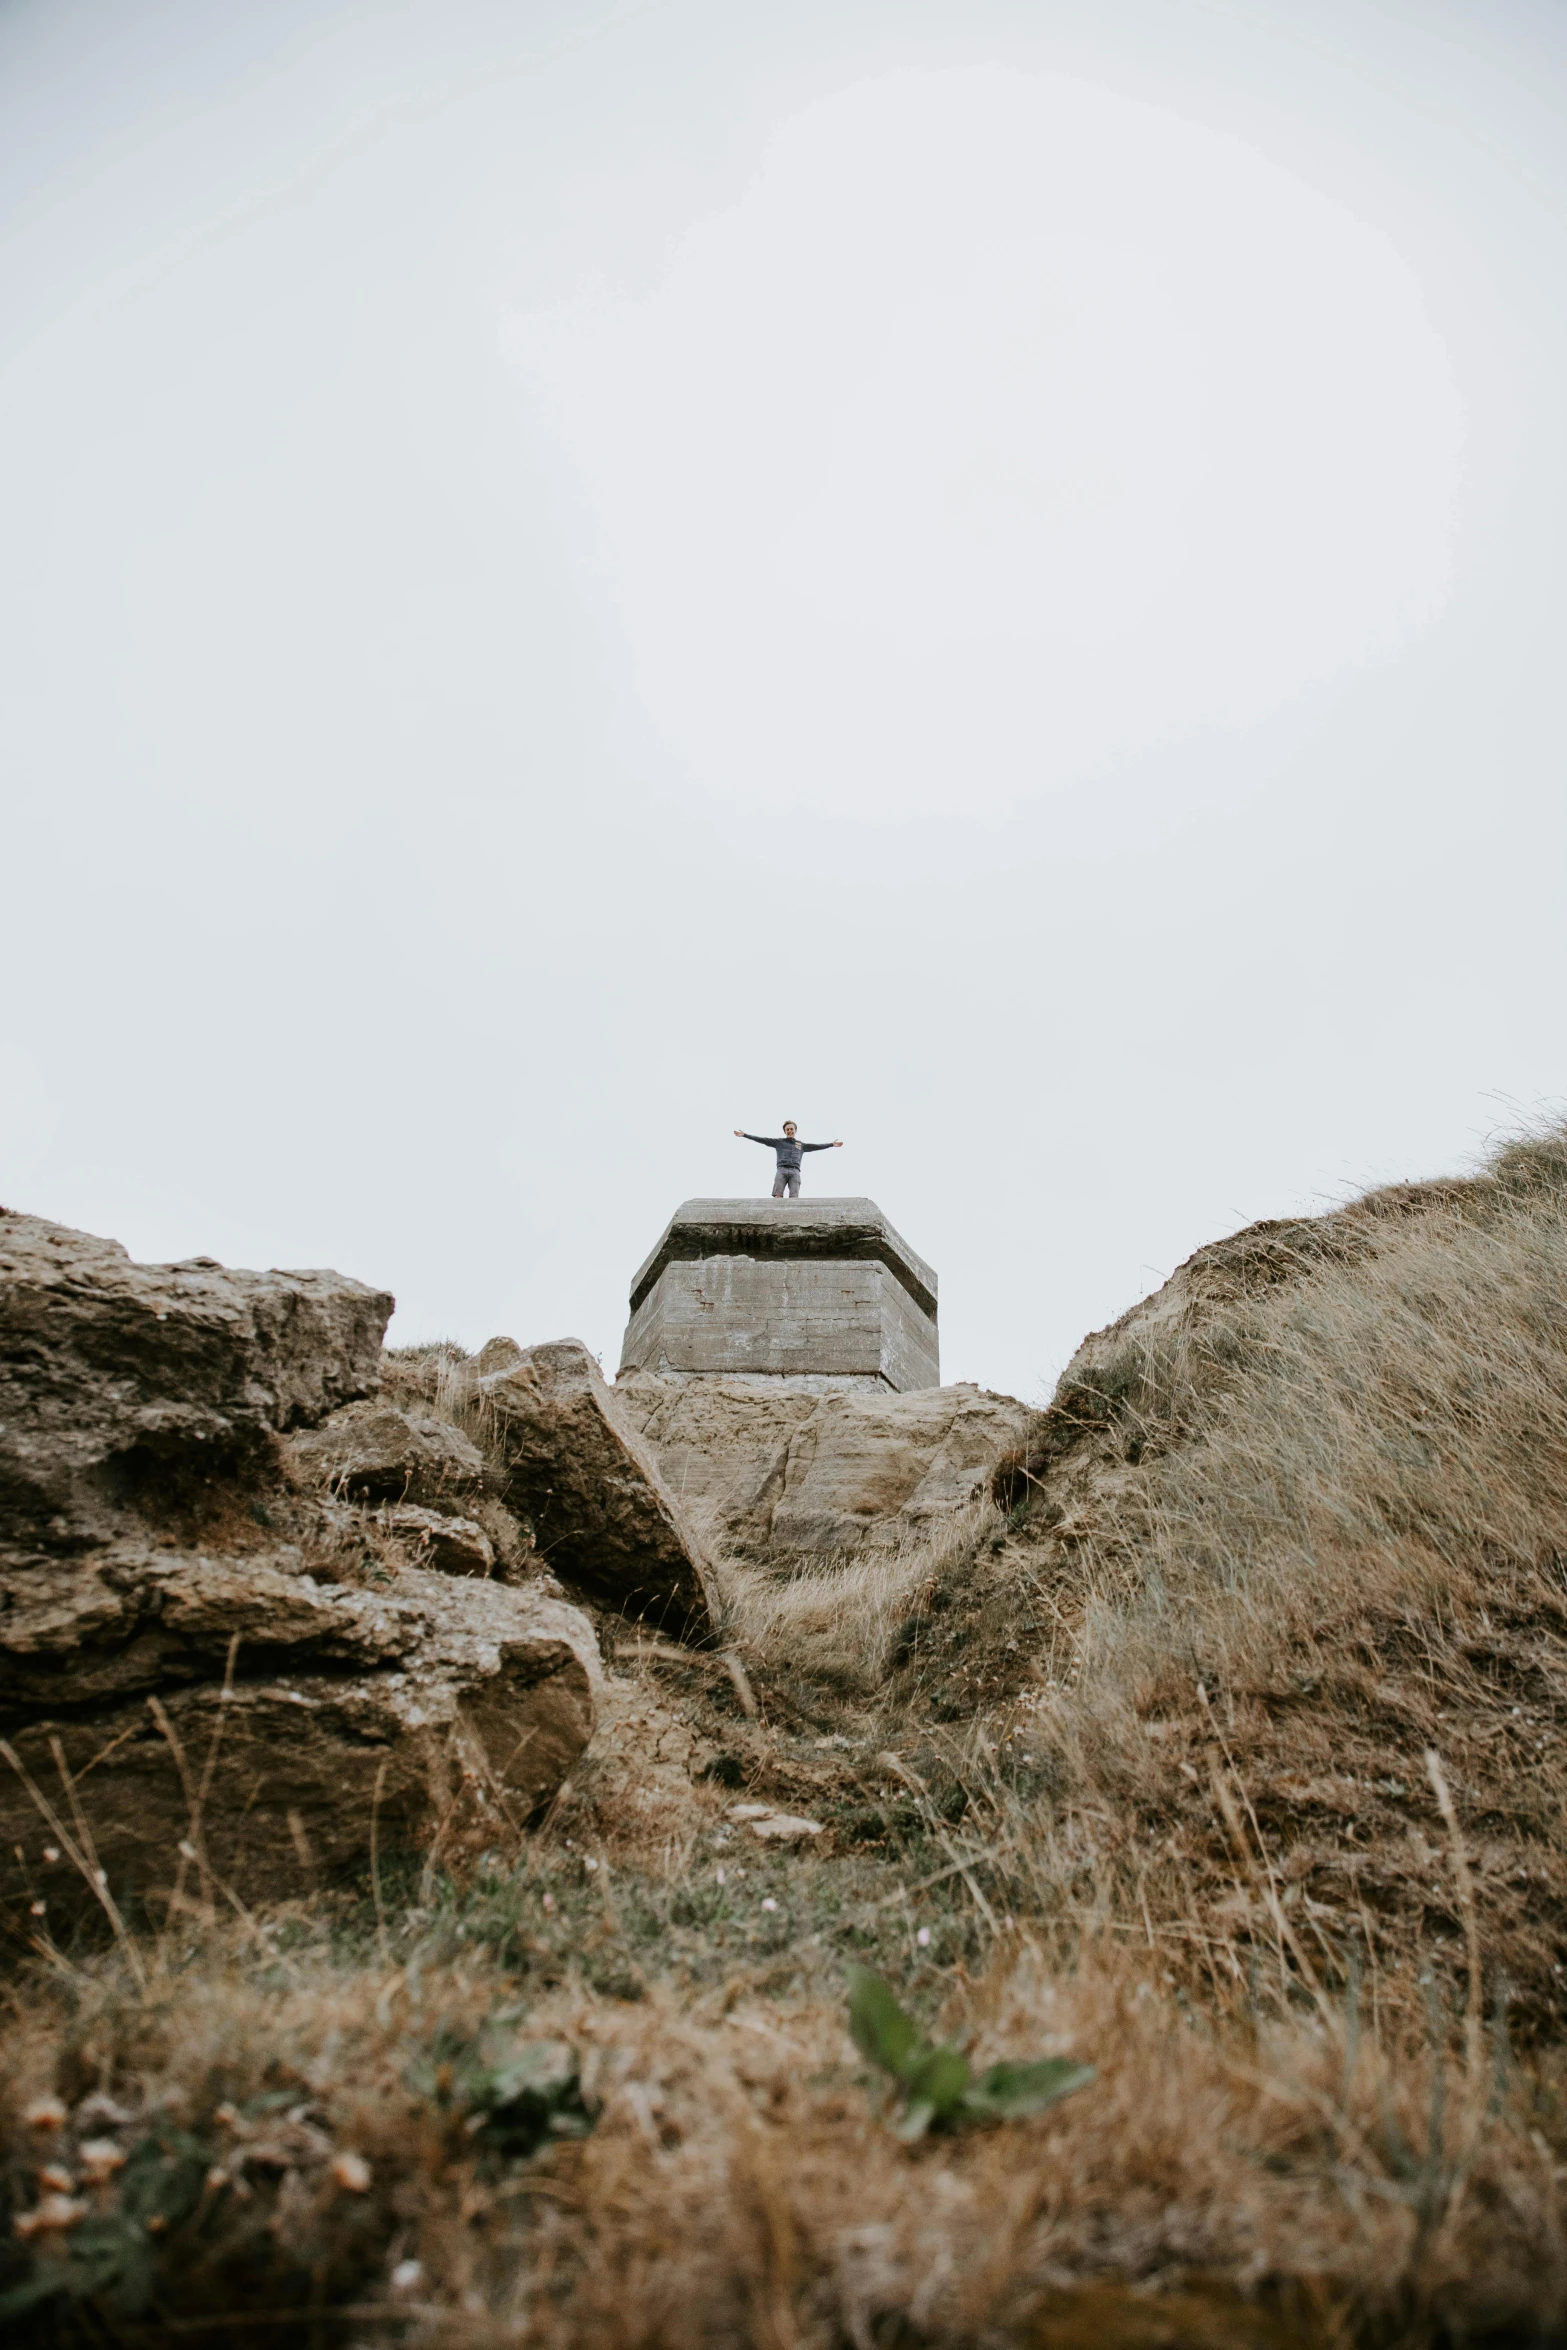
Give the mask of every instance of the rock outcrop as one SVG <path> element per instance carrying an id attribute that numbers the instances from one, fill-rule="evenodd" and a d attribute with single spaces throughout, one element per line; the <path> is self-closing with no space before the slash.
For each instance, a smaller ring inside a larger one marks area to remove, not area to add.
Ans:
<path id="1" fill-rule="evenodd" d="M 144 1486 L 186 1469 L 254 1453 L 271 1434 L 310 1423 L 375 1386 L 391 1296 L 332 1272 L 233 1272 L 206 1258 L 167 1265 L 135 1265 L 121 1245 L 28 1216 L 0 1212 L 0 1525 L 13 1539 L 78 1537 Z"/>
<path id="2" fill-rule="evenodd" d="M 515 1827 L 556 1790 L 590 1738 L 601 1675 L 592 1629 L 577 1609 L 521 1591 L 409 1568 L 384 1592 L 325 1585 L 269 1562 L 116 1549 L 89 1564 L 10 1585 L 0 1660 L 0 1706 L 17 1768 L 0 1768 L 0 1833 L 7 1862 L 20 1847 L 18 1894 L 45 1899 L 54 1914 L 81 1908 L 89 1893 L 74 1865 L 46 1859 L 65 1832 L 118 1898 L 161 1895 L 204 1872 L 247 1902 L 298 1893 L 365 1857 L 375 1823 L 382 1850 L 429 1846 L 459 1804 Z"/>
<path id="3" fill-rule="evenodd" d="M 488 1577 L 495 1571 L 497 1555 L 494 1541 L 484 1527 L 474 1520 L 415 1505 L 405 1505 L 386 1510 L 383 1521 L 389 1532 L 415 1544 L 415 1563 L 445 1573 Z"/>
<path id="4" fill-rule="evenodd" d="M 678 1382 L 633 1377 L 615 1388 L 615 1408 L 643 1437 L 695 1521 L 742 1554 L 774 1560 L 897 1546 L 920 1536 L 980 1493 L 1001 1457 L 1023 1443 L 1037 1416 L 1019 1401 L 964 1384 L 900 1394 L 861 1388 L 823 1395 L 777 1383 L 772 1387 L 704 1378 Z"/>
<path id="5" fill-rule="evenodd" d="M 483 1453 L 456 1426 L 429 1411 L 407 1411 L 373 1401 L 352 1404 L 330 1415 L 322 1424 L 289 1440 L 288 1451 L 300 1476 L 357 1500 L 402 1502 L 459 1509 L 464 1502 L 482 1496 L 488 1485 Z"/>
<path id="6" fill-rule="evenodd" d="M 633 1424 L 623 1417 L 589 1350 L 573 1339 L 527 1348 L 475 1383 L 475 1399 L 507 1468 L 507 1501 L 530 1518 L 541 1555 L 562 1580 L 686 1638 L 702 1638 L 716 1623 L 705 1550 Z"/>
<path id="7" fill-rule="evenodd" d="M 449 1842 L 457 1821 L 488 1837 L 553 1796 L 591 1736 L 602 1678 L 592 1625 L 539 1575 L 517 1587 L 526 1554 L 505 1511 L 477 1502 L 508 1529 L 509 1588 L 490 1578 L 497 1550 L 484 1524 L 405 1495 L 465 1500 L 486 1486 L 484 1455 L 437 1416 L 346 1402 L 376 1387 L 390 1296 L 332 1273 L 234 1273 L 210 1262 L 136 1266 L 118 1245 L 20 1216 L 0 1220 L 0 1844 L 5 1905 L 21 1922 L 127 1896 L 274 1897 L 365 1860 L 374 1832 L 383 1851 Z M 351 1493 L 390 1497 L 380 1511 L 354 1504 Z"/>

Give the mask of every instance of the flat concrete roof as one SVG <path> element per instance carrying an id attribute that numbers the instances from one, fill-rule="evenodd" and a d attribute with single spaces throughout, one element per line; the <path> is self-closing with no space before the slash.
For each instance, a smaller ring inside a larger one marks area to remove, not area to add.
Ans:
<path id="1" fill-rule="evenodd" d="M 632 1281 L 629 1306 L 634 1314 L 668 1263 L 718 1257 L 789 1259 L 871 1259 L 885 1264 L 924 1312 L 934 1317 L 937 1310 L 937 1275 L 900 1236 L 874 1201 L 863 1196 L 779 1201 L 752 1199 L 691 1199 L 682 1203 Z"/>

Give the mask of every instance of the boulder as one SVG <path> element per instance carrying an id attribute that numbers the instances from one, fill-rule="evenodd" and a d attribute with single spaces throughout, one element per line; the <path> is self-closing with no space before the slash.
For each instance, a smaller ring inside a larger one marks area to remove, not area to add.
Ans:
<path id="1" fill-rule="evenodd" d="M 764 1842 L 798 1842 L 822 1833 L 822 1823 L 808 1818 L 777 1811 L 767 1804 L 743 1803 L 729 1807 L 727 1818 L 737 1824 L 744 1825 L 752 1836 Z"/>
<path id="2" fill-rule="evenodd" d="M 382 1521 L 390 1531 L 417 1546 L 415 1564 L 442 1573 L 489 1577 L 496 1567 L 496 1547 L 490 1536 L 477 1521 L 411 1505 L 405 1505 L 383 1511 Z"/>
<path id="3" fill-rule="evenodd" d="M 165 1265 L 136 1265 L 119 1244 L 29 1216 L 0 1211 L 0 1524 L 14 1539 L 77 1540 L 150 1477 L 256 1452 L 271 1434 L 314 1422 L 377 1384 L 381 1337 L 395 1301 L 388 1294 L 331 1272 L 230 1271 L 206 1257 Z"/>
<path id="4" fill-rule="evenodd" d="M 429 1847 L 464 1804 L 490 1832 L 520 1824 L 554 1794 L 591 1737 L 602 1678 L 592 1627 L 578 1609 L 525 1591 L 407 1568 L 383 1592 L 320 1584 L 276 1561 L 148 1551 L 125 1540 L 83 1560 L 11 1574 L 1 1595 L 0 1717 L 10 1754 L 0 1759 L 0 1827 L 13 1907 L 42 1898 L 52 1919 L 92 1898 L 70 1855 L 73 1844 L 119 1901 L 212 1881 L 246 1902 L 295 1894 L 379 1851 Z"/>
<path id="5" fill-rule="evenodd" d="M 697 1525 L 719 1542 L 730 1538 L 730 1519 L 753 1509 L 773 1483 L 795 1433 L 812 1420 L 825 1398 L 820 1390 L 782 1379 L 752 1382 L 700 1377 L 678 1380 L 642 1374 L 617 1380 L 613 1393 L 618 1418 L 642 1434 L 669 1488 L 676 1493 Z"/>
<path id="6" fill-rule="evenodd" d="M 486 1463 L 480 1450 L 458 1427 L 428 1411 L 404 1410 L 373 1401 L 348 1405 L 306 1433 L 290 1438 L 287 1448 L 296 1476 L 357 1500 L 410 1502 L 431 1506 L 477 1498 L 487 1489 Z"/>
<path id="7" fill-rule="evenodd" d="M 627 1424 L 636 1427 L 698 1524 L 714 1538 L 768 1560 L 899 1546 L 924 1535 L 981 1493 L 1000 1458 L 1024 1442 L 1037 1416 L 1021 1402 L 965 1384 L 899 1393 L 858 1387 L 827 1394 L 708 1378 L 676 1382 L 639 1377 L 616 1386 L 615 1406 Z"/>
<path id="8" fill-rule="evenodd" d="M 476 1396 L 507 1469 L 506 1500 L 526 1514 L 533 1526 L 540 1553 L 563 1581 L 607 1601 L 626 1614 L 649 1618 L 685 1638 L 701 1638 L 716 1626 L 706 1553 L 637 1431 L 617 1415 L 615 1399 L 587 1348 L 574 1339 L 519 1350 L 517 1359 L 478 1381 Z"/>

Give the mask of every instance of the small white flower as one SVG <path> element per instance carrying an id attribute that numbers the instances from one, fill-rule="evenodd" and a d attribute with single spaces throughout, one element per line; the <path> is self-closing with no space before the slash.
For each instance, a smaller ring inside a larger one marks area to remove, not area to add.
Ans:
<path id="1" fill-rule="evenodd" d="M 396 2293 L 410 2293 L 423 2282 L 424 2274 L 422 2263 L 418 2259 L 409 2258 L 398 2262 L 391 2271 L 389 2283 L 392 2291 Z"/>
<path id="2" fill-rule="evenodd" d="M 923 1926 L 918 1929 L 915 1937 L 917 1945 L 923 1949 L 930 1945 L 932 1937 L 930 1927 Z"/>
<path id="3" fill-rule="evenodd" d="M 776 1912 L 778 1905 L 775 1899 L 771 1897 L 765 1897 L 760 1905 L 764 1912 Z"/>
<path id="4" fill-rule="evenodd" d="M 64 2232 L 75 2226 L 86 2214 L 88 2207 L 86 2203 L 61 2193 L 52 2193 L 43 2197 L 34 2209 L 17 2213 L 12 2222 L 15 2233 L 25 2240 L 35 2235 Z"/>
<path id="5" fill-rule="evenodd" d="M 126 2154 L 115 2141 L 107 2138 L 95 2138 L 85 2142 L 78 2148 L 78 2158 L 84 2178 L 91 2184 L 98 2185 L 105 2183 L 126 2161 Z"/>

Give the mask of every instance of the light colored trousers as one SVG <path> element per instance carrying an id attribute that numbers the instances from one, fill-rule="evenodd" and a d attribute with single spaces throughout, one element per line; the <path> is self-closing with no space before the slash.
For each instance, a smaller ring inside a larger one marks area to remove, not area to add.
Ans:
<path id="1" fill-rule="evenodd" d="M 774 1199 L 784 1198 L 786 1190 L 789 1197 L 797 1199 L 800 1195 L 800 1169 L 786 1170 L 780 1168 L 777 1173 L 772 1193 Z"/>

